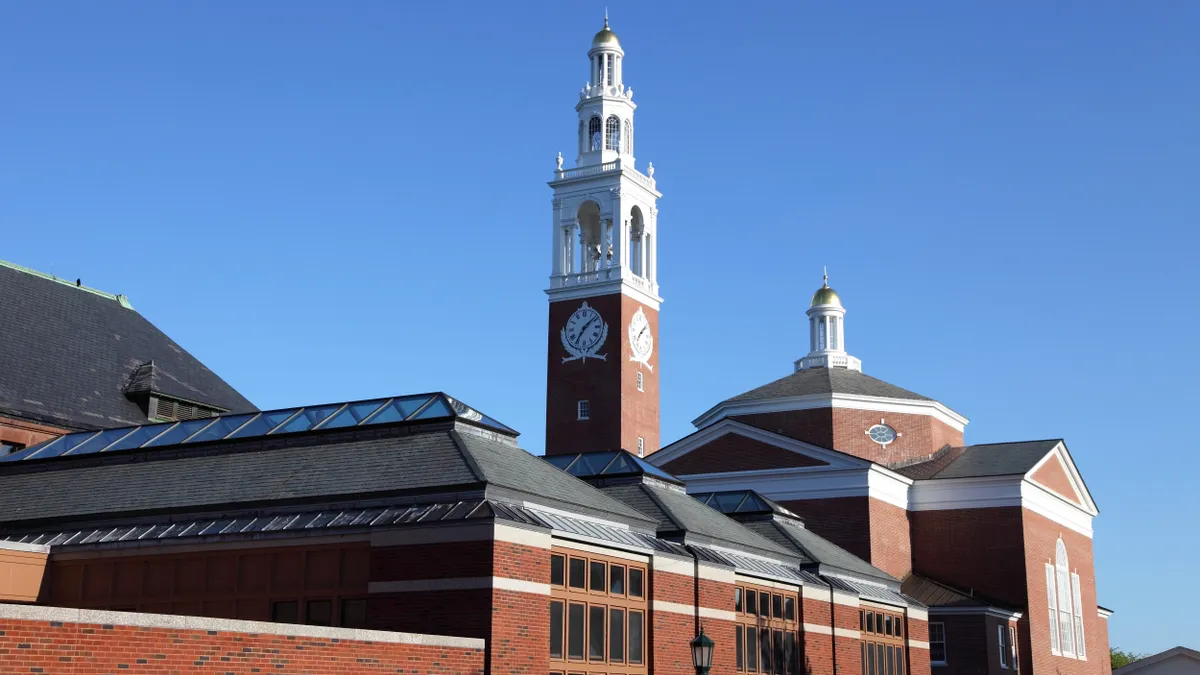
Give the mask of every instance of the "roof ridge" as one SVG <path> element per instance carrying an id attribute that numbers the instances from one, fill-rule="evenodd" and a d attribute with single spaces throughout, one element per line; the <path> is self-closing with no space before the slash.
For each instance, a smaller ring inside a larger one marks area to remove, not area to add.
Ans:
<path id="1" fill-rule="evenodd" d="M 78 280 L 74 283 L 66 279 L 61 279 L 54 275 L 43 272 L 8 261 L 0 259 L 0 267 L 5 267 L 20 272 L 58 283 L 62 285 L 103 297 L 117 302 L 122 306 L 130 310 L 134 309 L 127 296 L 123 294 L 114 294 L 94 288 L 82 285 Z"/>
<path id="2" fill-rule="evenodd" d="M 490 483 L 483 469 L 467 449 L 466 445 L 461 438 L 457 429 L 451 429 L 449 435 L 455 447 L 459 452 L 468 468 L 477 479 L 484 483 Z"/>
<path id="3" fill-rule="evenodd" d="M 675 525 L 676 529 L 686 533 L 687 529 L 671 512 L 669 508 L 655 495 L 653 490 L 643 483 L 639 483 L 637 486 L 650 500 L 654 502 L 669 520 Z"/>
<path id="4" fill-rule="evenodd" d="M 971 448 L 987 446 L 1002 445 L 1010 445 L 1036 443 L 1051 442 L 1065 442 L 1064 438 L 1059 437 L 1057 438 L 1051 438 L 1033 439 L 1017 441 L 1004 441 L 972 444 L 968 445 L 954 446 L 958 448 Z"/>

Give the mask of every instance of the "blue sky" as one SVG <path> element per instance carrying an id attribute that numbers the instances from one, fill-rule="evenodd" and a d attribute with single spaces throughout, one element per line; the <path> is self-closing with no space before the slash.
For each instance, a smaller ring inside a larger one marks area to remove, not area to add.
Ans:
<path id="1" fill-rule="evenodd" d="M 663 440 L 687 434 L 691 420 L 719 400 L 784 375 L 806 348 L 802 314 L 825 266 L 848 307 L 846 342 L 868 373 L 940 400 L 971 418 L 968 442 L 1064 437 L 1101 509 L 1095 540 L 1100 603 L 1113 608 L 1112 645 L 1147 653 L 1194 641 L 1195 582 L 1197 495 L 1197 226 L 1200 222 L 1200 51 L 1194 47 L 1200 4 L 1179 0 L 1154 3 L 1025 2 L 1003 3 L 611 3 L 608 12 L 626 50 L 625 78 L 636 91 L 638 162 L 654 161 L 660 190 L 661 371 Z M 589 3 L 3 3 L 0 20 L 0 257 L 129 296 L 135 306 L 263 408 L 441 389 L 523 431 L 523 446 L 540 454 L 543 440 L 550 180 L 556 152 L 572 158 L 577 92 L 588 77 L 586 52 L 604 9 Z"/>

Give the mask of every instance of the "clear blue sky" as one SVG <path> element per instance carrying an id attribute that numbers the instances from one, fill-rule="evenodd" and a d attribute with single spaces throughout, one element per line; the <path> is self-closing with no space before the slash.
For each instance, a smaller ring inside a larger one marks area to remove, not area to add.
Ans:
<path id="1" fill-rule="evenodd" d="M 611 3 L 609 14 L 627 52 L 625 78 L 636 90 L 638 161 L 654 161 L 660 190 L 661 371 L 663 441 L 687 434 L 690 420 L 721 399 L 784 375 L 804 351 L 803 312 L 825 264 L 848 307 L 846 342 L 871 374 L 940 400 L 971 418 L 968 442 L 1064 437 L 1102 510 L 1095 529 L 1100 602 L 1115 609 L 1112 644 L 1145 653 L 1196 640 L 1197 417 L 1200 172 L 1199 3 L 1161 2 L 869 3 Z M 576 94 L 587 78 L 586 49 L 602 18 L 603 3 L 200 2 L 0 2 L 0 257 L 130 296 L 135 306 L 263 408 L 441 389 L 520 429 L 526 449 L 542 452 L 551 173 L 557 151 L 573 160 Z"/>

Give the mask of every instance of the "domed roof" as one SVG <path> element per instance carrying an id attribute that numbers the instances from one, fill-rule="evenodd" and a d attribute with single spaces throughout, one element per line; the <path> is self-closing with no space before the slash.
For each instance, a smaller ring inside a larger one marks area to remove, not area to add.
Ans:
<path id="1" fill-rule="evenodd" d="M 603 28 L 594 36 L 592 44 L 593 48 L 601 47 L 610 45 L 619 48 L 620 44 L 617 36 L 609 27 L 608 21 L 606 17 Z"/>
<path id="2" fill-rule="evenodd" d="M 815 307 L 819 305 L 833 305 L 842 307 L 839 295 L 828 284 L 828 277 L 825 273 L 823 286 L 814 293 L 810 306 Z"/>

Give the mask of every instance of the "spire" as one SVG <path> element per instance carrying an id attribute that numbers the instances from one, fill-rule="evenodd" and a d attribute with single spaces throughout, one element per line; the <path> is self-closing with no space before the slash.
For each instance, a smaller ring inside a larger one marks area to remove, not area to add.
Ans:
<path id="1" fill-rule="evenodd" d="M 809 317 L 810 337 L 810 351 L 806 356 L 795 362 L 796 371 L 816 368 L 842 368 L 861 372 L 861 361 L 847 353 L 845 349 L 844 322 L 845 309 L 837 292 L 829 286 L 827 267 L 824 267 L 822 285 L 812 296 L 810 306 L 806 313 Z"/>

